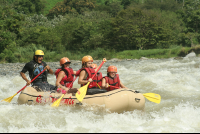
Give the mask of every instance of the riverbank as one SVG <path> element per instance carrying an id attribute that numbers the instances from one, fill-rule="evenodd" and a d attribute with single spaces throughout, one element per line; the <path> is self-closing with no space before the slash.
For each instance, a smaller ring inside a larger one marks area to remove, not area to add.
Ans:
<path id="1" fill-rule="evenodd" d="M 20 72 L 26 63 L 4 63 L 0 64 L 0 75 L 4 75 L 2 76 L 9 75 L 19 75 L 20 73 Z M 159 59 L 157 58 L 152 58 L 142 57 L 139 59 L 122 59 L 114 58 L 106 61 L 107 65 L 116 64 L 114 63 L 126 61 L 131 61 L 136 60 L 134 61 L 143 60 L 148 60 Z M 81 68 L 81 61 L 77 60 L 71 60 L 71 65 L 70 65 L 73 69 L 77 70 Z M 59 61 L 57 62 L 46 62 L 51 68 L 54 71 L 59 68 L 60 68 L 60 64 Z M 200 56 L 198 55 L 194 52 L 193 51 L 183 57 L 193 57 Z M 93 64 L 94 63 L 98 65 L 100 65 L 102 61 L 103 60 L 94 60 Z M 172 59 L 178 60 L 182 60 L 184 58 L 182 57 L 172 57 Z"/>
<path id="2" fill-rule="evenodd" d="M 83 56 L 87 55 L 91 55 L 95 60 L 102 60 L 105 56 L 107 60 L 116 59 L 114 58 L 121 59 L 140 59 L 143 57 L 156 59 L 160 59 L 165 58 L 165 59 L 169 58 L 180 57 L 184 57 L 191 52 L 194 52 L 198 57 L 200 53 L 200 45 L 190 48 L 192 47 L 189 47 L 173 46 L 172 48 L 166 49 L 159 49 L 139 50 L 126 50 L 118 52 L 107 50 L 102 49 L 98 49 L 94 50 L 89 53 L 78 52 L 74 53 L 73 53 L 69 51 L 65 51 L 62 53 L 58 53 L 54 51 L 50 52 L 50 51 L 43 50 L 45 54 L 44 61 L 49 62 L 55 62 L 59 61 L 62 57 L 67 57 L 71 59 L 69 60 L 81 60 Z M 0 64 L 3 63 L 25 63 L 30 61 L 33 57 L 34 51 L 36 50 L 26 50 L 25 48 L 25 51 L 20 53 L 20 54 L 16 52 L 16 55 L 14 52 L 14 57 L 4 56 L 7 57 L 0 60 Z"/>
<path id="3" fill-rule="evenodd" d="M 26 63 L 3 63 L 1 64 L 0 65 L 0 75 L 19 75 L 20 73 L 20 72 Z M 46 62 L 48 66 L 49 65 L 54 72 L 56 69 L 60 68 L 60 63 L 58 62 Z M 77 60 L 71 60 L 71 67 L 77 69 L 81 68 L 81 61 Z M 117 59 L 116 58 L 114 59 L 108 60 L 107 63 L 111 64 L 117 62 L 122 61 L 122 59 Z M 98 65 L 103 61 L 101 60 L 94 60 L 94 63 Z M 130 59 L 123 59 L 124 60 L 132 60 Z"/>

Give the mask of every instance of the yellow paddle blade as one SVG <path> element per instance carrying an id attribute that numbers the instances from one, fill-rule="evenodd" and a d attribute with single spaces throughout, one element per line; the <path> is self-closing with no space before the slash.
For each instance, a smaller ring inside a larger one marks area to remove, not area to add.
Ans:
<path id="1" fill-rule="evenodd" d="M 65 94 L 61 94 L 63 95 L 50 106 L 52 107 L 58 107 L 61 101 Z"/>
<path id="2" fill-rule="evenodd" d="M 154 103 L 158 103 L 159 104 L 161 100 L 161 96 L 159 94 L 151 93 L 146 93 L 142 95 L 148 99 L 148 100 L 154 102 Z"/>
<path id="3" fill-rule="evenodd" d="M 87 84 L 79 89 L 76 94 L 76 97 L 81 103 L 86 94 L 88 86 L 90 82 L 87 83 Z"/>
<path id="4" fill-rule="evenodd" d="M 17 93 L 14 94 L 14 95 L 3 100 L 0 102 L 5 101 L 10 103 L 15 95 L 17 95 Z"/>

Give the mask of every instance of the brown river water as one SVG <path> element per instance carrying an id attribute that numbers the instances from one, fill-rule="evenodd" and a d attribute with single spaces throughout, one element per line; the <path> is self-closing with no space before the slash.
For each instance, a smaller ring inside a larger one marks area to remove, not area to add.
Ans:
<path id="1" fill-rule="evenodd" d="M 144 112 L 137 110 L 120 113 L 110 113 L 102 107 L 82 107 L 62 106 L 55 108 L 48 104 L 44 105 L 17 105 L 17 99 L 19 94 L 12 99 L 11 103 L 5 102 L 0 102 L 0 133 L 24 133 L 28 132 L 35 133 L 41 133 L 45 132 L 52 133 L 79 133 L 83 132 L 90 133 L 163 133 L 173 133 L 171 132 L 184 133 L 191 132 L 196 133 L 200 132 L 200 62 L 200 57 L 184 57 L 184 58 L 177 60 L 173 58 L 165 59 L 130 60 L 112 61 L 105 63 L 100 70 L 105 77 L 107 68 L 110 65 L 115 65 L 118 69 L 118 73 L 123 84 L 128 88 L 139 91 L 142 93 L 154 93 L 162 95 L 160 104 L 154 103 L 146 99 L 145 108 Z M 19 73 L 12 75 L 0 75 L 0 100 L 2 100 L 13 95 L 23 87 L 26 85 L 25 81 L 20 77 Z M 48 75 L 48 82 L 54 85 L 56 80 L 55 75 Z M 72 66 L 75 71 L 80 68 L 80 64 L 75 64 Z M 76 80 L 74 83 L 74 87 L 80 88 Z"/>

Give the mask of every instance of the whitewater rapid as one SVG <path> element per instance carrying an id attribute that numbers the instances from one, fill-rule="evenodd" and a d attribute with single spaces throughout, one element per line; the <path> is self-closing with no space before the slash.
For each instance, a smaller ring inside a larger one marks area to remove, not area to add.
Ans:
<path id="1" fill-rule="evenodd" d="M 55 108 L 48 104 L 44 105 L 17 105 L 17 99 L 19 94 L 12 99 L 11 103 L 5 102 L 0 102 L 0 132 L 5 133 L 24 133 L 28 132 L 35 133 L 40 133 L 44 132 L 53 133 L 78 133 L 82 132 L 89 133 L 155 133 L 170 133 L 174 132 L 181 133 L 191 132 L 196 133 L 200 132 L 200 106 L 199 102 L 200 94 L 200 57 L 187 57 L 177 60 L 173 58 L 165 59 L 130 60 L 126 60 L 107 62 L 104 64 L 100 70 L 105 77 L 107 68 L 110 65 L 115 65 L 118 69 L 118 73 L 123 84 L 128 88 L 139 91 L 142 93 L 155 93 L 161 95 L 161 103 L 159 104 L 154 103 L 146 99 L 145 110 L 144 112 L 138 110 L 117 114 L 119 113 L 110 113 L 102 107 L 81 107 L 62 106 Z M 0 100 L 2 100 L 13 95 L 23 87 L 26 85 L 25 81 L 20 77 L 19 73 L 12 75 L 0 75 Z M 54 85 L 56 80 L 55 75 L 48 75 L 48 82 Z M 72 66 L 74 70 L 78 70 L 81 66 L 78 64 Z M 74 83 L 74 87 L 80 88 L 76 80 Z"/>

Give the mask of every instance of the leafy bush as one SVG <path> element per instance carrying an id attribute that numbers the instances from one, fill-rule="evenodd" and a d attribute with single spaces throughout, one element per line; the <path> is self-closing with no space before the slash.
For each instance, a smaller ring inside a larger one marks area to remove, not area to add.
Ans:
<path id="1" fill-rule="evenodd" d="M 38 14 L 43 13 L 43 10 L 45 6 L 45 1 L 43 0 L 15 0 L 14 4 L 14 8 L 17 12 L 21 13 L 21 12 L 25 14 L 33 14 L 37 13 Z"/>
<path id="2" fill-rule="evenodd" d="M 60 2 L 59 2 L 50 10 L 49 11 L 48 15 L 47 13 L 48 18 L 53 19 L 54 17 L 55 16 L 69 14 L 69 13 L 76 14 L 82 14 L 85 10 L 86 9 L 91 10 L 95 8 L 95 2 L 97 1 L 93 0 L 65 0 Z"/>
<path id="3" fill-rule="evenodd" d="M 97 60 L 98 58 L 98 60 L 102 60 L 102 56 L 103 58 L 106 57 L 106 59 L 110 59 L 115 57 L 112 56 L 116 53 L 115 52 L 114 50 L 110 51 L 112 50 L 106 50 L 102 48 L 98 48 L 96 49 L 91 52 L 90 53 L 90 54 L 93 58 Z"/>

